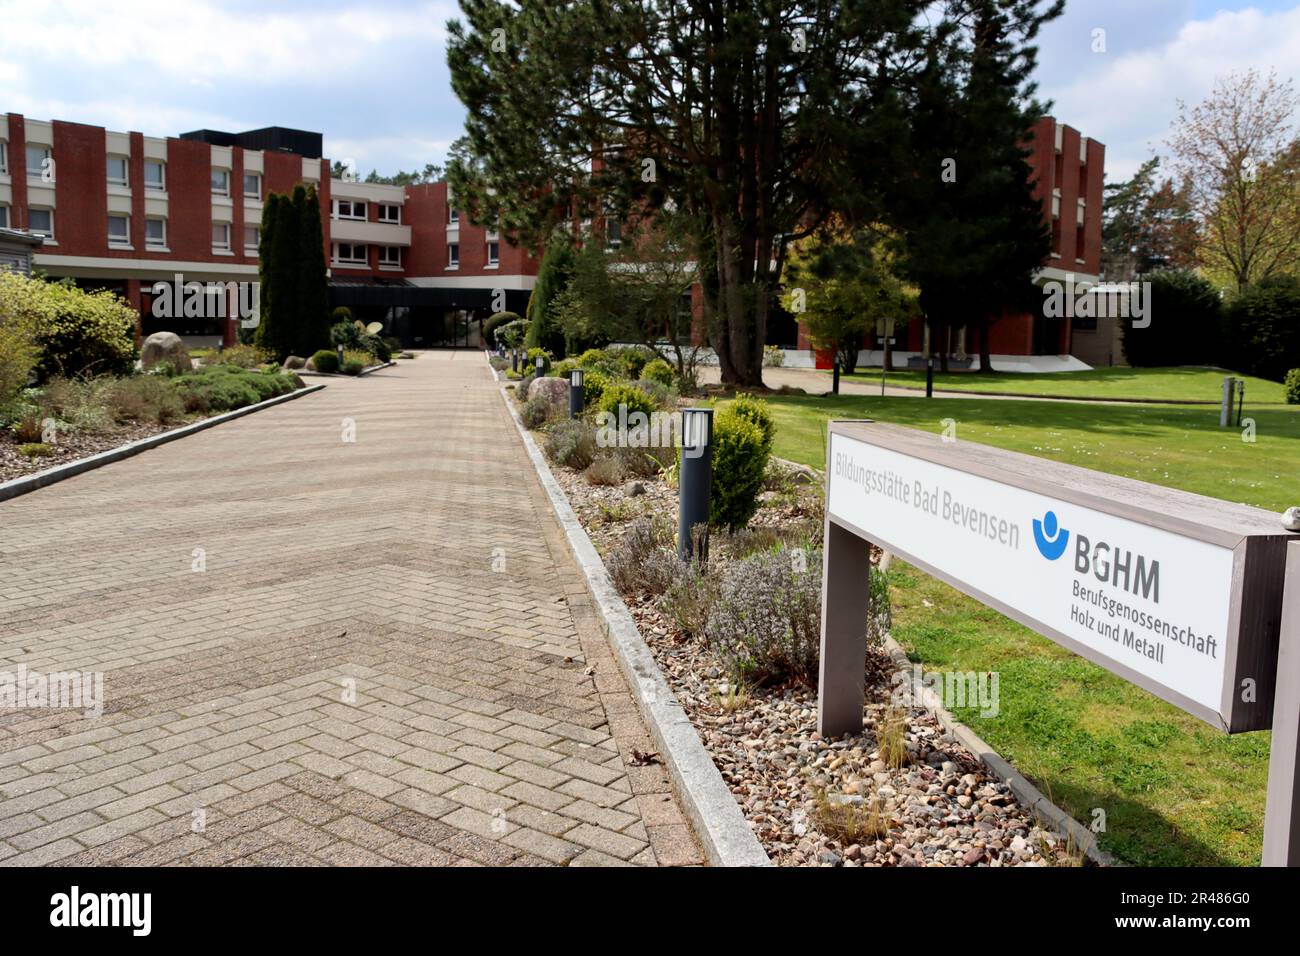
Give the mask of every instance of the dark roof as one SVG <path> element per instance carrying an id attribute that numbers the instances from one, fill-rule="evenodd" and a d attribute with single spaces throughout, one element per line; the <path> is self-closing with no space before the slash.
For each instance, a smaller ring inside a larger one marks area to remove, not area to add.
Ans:
<path id="1" fill-rule="evenodd" d="M 0 228 L 0 241 L 10 241 L 28 245 L 34 248 L 40 247 L 44 242 L 44 237 L 27 232 L 5 228 Z"/>

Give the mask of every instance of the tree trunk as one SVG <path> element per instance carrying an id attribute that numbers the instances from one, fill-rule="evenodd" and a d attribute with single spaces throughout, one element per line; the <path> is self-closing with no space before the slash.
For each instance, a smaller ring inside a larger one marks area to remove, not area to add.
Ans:
<path id="1" fill-rule="evenodd" d="M 980 335 L 979 358 L 979 372 L 983 374 L 991 374 L 992 372 L 989 336 L 989 329 L 991 324 L 987 316 L 978 319 L 976 327 Z"/>
<path id="2" fill-rule="evenodd" d="M 941 321 L 938 338 L 940 345 L 940 371 L 945 374 L 949 372 L 949 357 L 951 332 L 951 328 L 946 318 Z"/>
<path id="3" fill-rule="evenodd" d="M 892 347 L 889 336 L 884 336 L 881 341 L 883 352 L 882 366 L 885 372 L 893 371 L 892 360 Z"/>

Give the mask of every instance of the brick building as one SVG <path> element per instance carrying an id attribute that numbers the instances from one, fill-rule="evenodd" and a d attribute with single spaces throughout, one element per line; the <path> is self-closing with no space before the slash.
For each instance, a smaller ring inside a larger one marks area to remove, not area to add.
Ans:
<path id="1" fill-rule="evenodd" d="M 32 264 L 52 278 L 69 277 L 87 288 L 109 288 L 141 311 L 141 335 L 167 328 L 197 343 L 234 342 L 235 323 L 221 318 L 154 318 L 151 288 L 180 274 L 186 282 L 249 282 L 257 280 L 259 230 L 264 200 L 270 192 L 289 193 L 300 183 L 315 187 L 320 198 L 332 303 L 351 307 L 359 319 L 380 321 L 407 345 L 476 345 L 482 320 L 500 308 L 523 312 L 537 269 L 536 260 L 482 229 L 460 221 L 443 183 L 408 187 L 364 183 L 331 177 L 331 162 L 322 155 L 322 134 L 276 127 L 237 133 L 201 130 L 163 139 L 64 121 L 41 121 L 0 113 L 0 227 L 43 237 Z"/>

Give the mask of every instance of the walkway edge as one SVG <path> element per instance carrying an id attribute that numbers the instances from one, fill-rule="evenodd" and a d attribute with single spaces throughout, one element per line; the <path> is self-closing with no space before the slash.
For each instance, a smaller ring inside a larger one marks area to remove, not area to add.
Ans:
<path id="1" fill-rule="evenodd" d="M 325 388 L 325 383 L 309 386 L 188 425 L 119 446 L 106 451 L 0 484 L 0 503 L 77 475 L 132 456 L 138 453 L 275 405 L 299 398 Z"/>
<path id="2" fill-rule="evenodd" d="M 599 555 L 550 470 L 539 448 L 521 421 L 506 388 L 499 390 L 580 566 L 606 632 L 651 735 L 665 761 L 677 791 L 713 866 L 768 866 L 772 865 L 640 634 L 628 608 L 618 594 Z"/>

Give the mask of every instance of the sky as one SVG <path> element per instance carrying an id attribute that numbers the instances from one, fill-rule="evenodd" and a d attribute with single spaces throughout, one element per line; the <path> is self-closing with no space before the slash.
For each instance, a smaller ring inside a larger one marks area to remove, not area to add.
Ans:
<path id="1" fill-rule="evenodd" d="M 363 175 L 373 169 L 385 174 L 444 161 L 448 147 L 460 135 L 464 111 L 452 91 L 444 55 L 447 20 L 459 11 L 452 0 L 57 0 L 0 0 L 0 113 L 15 112 L 39 119 L 63 119 L 162 136 L 205 127 L 235 131 L 277 125 L 324 132 L 326 156 L 353 161 Z M 1039 96 L 1053 102 L 1053 115 L 1107 146 L 1107 179 L 1124 180 L 1163 143 L 1180 99 L 1195 104 L 1211 91 L 1215 77 L 1234 70 L 1271 68 L 1300 82 L 1300 0 L 1068 0 L 1064 16 L 1044 28 L 1039 40 Z"/>

